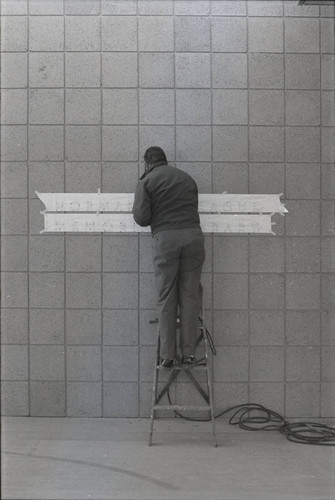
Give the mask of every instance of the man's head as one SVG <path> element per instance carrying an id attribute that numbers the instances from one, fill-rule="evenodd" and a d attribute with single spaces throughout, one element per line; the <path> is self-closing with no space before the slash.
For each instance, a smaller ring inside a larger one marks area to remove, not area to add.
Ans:
<path id="1" fill-rule="evenodd" d="M 145 165 L 145 170 L 147 170 L 151 166 L 157 162 L 163 163 L 167 163 L 166 155 L 165 154 L 162 148 L 161 148 L 157 146 L 153 146 L 146 150 L 144 157 Z"/>

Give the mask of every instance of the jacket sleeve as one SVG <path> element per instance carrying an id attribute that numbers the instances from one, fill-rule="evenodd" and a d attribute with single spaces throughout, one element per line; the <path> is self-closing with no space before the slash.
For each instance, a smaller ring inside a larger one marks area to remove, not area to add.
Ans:
<path id="1" fill-rule="evenodd" d="M 134 220 L 138 225 L 142 226 L 146 226 L 150 225 L 152 216 L 151 209 L 151 200 L 149 194 L 148 194 L 143 181 L 139 181 L 135 193 L 133 207 L 132 211 Z"/>

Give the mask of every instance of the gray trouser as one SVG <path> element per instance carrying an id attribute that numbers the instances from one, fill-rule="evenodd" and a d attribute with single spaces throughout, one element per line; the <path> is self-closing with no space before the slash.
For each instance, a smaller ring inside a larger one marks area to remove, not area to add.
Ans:
<path id="1" fill-rule="evenodd" d="M 180 347 L 182 355 L 194 355 L 195 347 L 198 331 L 198 322 L 200 305 L 199 294 L 202 268 L 205 258 L 204 237 L 201 229 L 195 228 L 180 229 L 160 231 L 153 236 L 152 243 L 153 259 L 158 297 L 157 303 L 160 341 L 161 341 L 160 356 L 164 359 L 174 359 L 176 352 L 176 329 L 178 304 L 180 311 Z"/>

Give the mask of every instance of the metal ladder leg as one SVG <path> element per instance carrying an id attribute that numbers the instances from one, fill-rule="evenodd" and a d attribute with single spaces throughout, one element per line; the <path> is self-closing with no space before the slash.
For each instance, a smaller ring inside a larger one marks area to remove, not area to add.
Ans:
<path id="1" fill-rule="evenodd" d="M 150 423 L 149 446 L 153 445 L 152 444 L 153 430 L 155 414 L 155 406 L 157 401 L 158 385 L 158 380 L 159 362 L 160 342 L 160 338 L 158 333 L 157 346 L 155 363 L 154 376 L 152 391 L 152 399 L 151 406 Z"/>

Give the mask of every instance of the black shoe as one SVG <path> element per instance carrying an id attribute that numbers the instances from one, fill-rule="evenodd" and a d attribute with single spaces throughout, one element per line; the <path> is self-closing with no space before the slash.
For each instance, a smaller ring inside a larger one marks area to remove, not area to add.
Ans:
<path id="1" fill-rule="evenodd" d="M 182 358 L 182 364 L 190 365 L 193 364 L 197 363 L 198 361 L 196 357 L 192 355 L 184 355 Z"/>
<path id="2" fill-rule="evenodd" d="M 174 360 L 168 359 L 162 359 L 161 357 L 160 362 L 160 366 L 164 368 L 168 368 L 172 367 L 173 363 Z"/>

